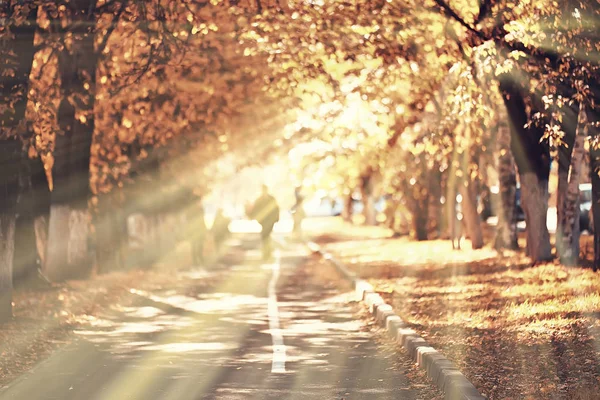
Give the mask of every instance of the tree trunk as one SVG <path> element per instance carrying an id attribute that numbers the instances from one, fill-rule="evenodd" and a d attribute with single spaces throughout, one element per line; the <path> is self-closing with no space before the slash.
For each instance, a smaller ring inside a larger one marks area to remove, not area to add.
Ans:
<path id="1" fill-rule="evenodd" d="M 91 267 L 91 257 L 88 245 L 90 229 L 90 216 L 88 210 L 76 209 L 71 209 L 69 216 L 68 257 L 67 259 L 69 264 L 74 265 Z M 83 270 L 81 274 L 86 274 Z"/>
<path id="2" fill-rule="evenodd" d="M 579 242 L 580 237 L 579 200 L 580 195 L 579 186 L 583 161 L 585 150 L 585 139 L 587 135 L 587 115 L 584 107 L 580 107 L 579 114 L 577 122 L 576 135 L 571 156 L 567 190 L 563 196 L 562 205 L 564 208 L 560 214 L 561 218 L 558 225 L 562 227 L 562 235 L 557 235 L 556 242 L 557 249 L 562 263 L 566 265 L 575 265 L 578 261 L 580 245 Z"/>
<path id="3" fill-rule="evenodd" d="M 457 239 L 460 245 L 460 237 L 455 237 L 459 234 L 462 235 L 462 231 L 457 224 L 463 223 L 457 219 L 457 187 L 458 183 L 457 174 L 459 167 L 459 153 L 453 135 L 452 152 L 451 161 L 449 167 L 448 178 L 446 181 L 445 206 L 448 230 L 448 235 L 452 241 L 453 249 L 455 249 L 454 241 Z"/>
<path id="4" fill-rule="evenodd" d="M 96 262 L 98 274 L 122 269 L 124 265 L 124 247 L 127 242 L 127 229 L 126 220 L 123 214 L 123 209 L 119 203 L 114 197 L 115 193 L 110 193 L 100 198 L 99 204 L 99 210 L 94 224 L 96 233 Z"/>
<path id="5" fill-rule="evenodd" d="M 344 201 L 342 213 L 342 217 L 345 221 L 350 222 L 352 222 L 353 210 L 353 204 L 352 191 L 349 191 L 351 192 L 344 197 Z"/>
<path id="6" fill-rule="evenodd" d="M 557 223 L 555 236 L 556 236 L 557 251 L 560 256 L 562 251 L 558 244 L 562 242 L 565 228 L 563 224 L 565 221 L 564 213 L 566 202 L 565 202 L 569 184 L 569 167 L 565 167 L 562 165 L 571 162 L 570 154 L 568 159 L 562 154 L 567 150 L 559 150 L 558 180 L 557 184 L 556 203 L 556 207 Z"/>
<path id="7" fill-rule="evenodd" d="M 59 70 L 61 78 L 62 99 L 59 108 L 58 119 L 63 135 L 57 135 L 55 147 L 54 186 L 50 216 L 48 242 L 47 275 L 53 279 L 61 280 L 84 276 L 91 270 L 93 257 L 88 246 L 89 242 L 89 215 L 87 202 L 90 195 L 90 156 L 94 127 L 94 106 L 97 60 L 97 55 L 94 50 L 95 17 L 87 10 L 94 10 L 96 1 L 90 0 L 73 18 L 89 24 L 89 31 L 73 42 L 71 49 L 63 49 L 59 56 Z M 66 237 L 69 243 L 62 243 Z"/>
<path id="8" fill-rule="evenodd" d="M 415 239 L 419 241 L 423 241 L 428 239 L 428 225 L 429 215 L 428 204 L 425 202 L 415 201 L 413 207 L 412 217 L 413 225 L 413 229 L 415 233 Z"/>
<path id="9" fill-rule="evenodd" d="M 151 258 L 150 264 L 155 264 L 153 263 L 159 262 L 163 255 L 164 247 L 162 241 L 161 232 L 163 224 L 162 221 L 162 216 L 159 211 L 149 216 L 150 235 L 150 239 L 147 245 L 148 253 Z"/>
<path id="10" fill-rule="evenodd" d="M 483 245 L 483 235 L 481 227 L 481 220 L 478 212 L 477 201 L 477 191 L 475 179 L 471 177 L 478 173 L 478 165 L 479 155 L 476 149 L 472 144 L 471 135 L 471 128 L 467 126 L 465 130 L 465 135 L 467 147 L 462 150 L 462 159 L 461 172 L 462 180 L 459 191 L 462 197 L 462 214 L 467 236 L 471 241 L 473 249 L 480 249 Z"/>
<path id="11" fill-rule="evenodd" d="M 376 224 L 376 211 L 375 211 L 373 194 L 374 188 L 374 172 L 372 167 L 368 167 L 366 172 L 361 176 L 361 186 L 360 186 L 363 205 L 363 215 L 365 219 L 364 223 L 371 226 Z"/>
<path id="12" fill-rule="evenodd" d="M 365 224 L 371 226 L 376 225 L 376 212 L 374 204 L 374 199 L 372 195 L 367 195 L 363 200 L 364 206 L 363 213 L 365 220 Z"/>
<path id="13" fill-rule="evenodd" d="M 428 229 L 429 233 L 428 237 L 437 239 L 441 237 L 443 222 L 443 216 L 442 207 L 440 203 L 440 199 L 442 195 L 442 175 L 438 164 L 436 163 L 433 168 L 428 173 L 428 183 L 429 181 L 428 193 L 429 213 L 433 217 L 429 219 L 429 224 Z"/>
<path id="14" fill-rule="evenodd" d="M 0 165 L 2 165 L 2 170 L 0 174 L 0 323 L 8 321 L 12 316 L 12 278 L 14 251 L 14 234 L 16 218 L 16 212 L 19 170 L 21 154 L 21 143 L 17 140 L 5 140 L 0 145 Z"/>
<path id="15" fill-rule="evenodd" d="M 415 239 L 419 241 L 427 240 L 429 232 L 429 201 L 428 186 L 426 182 L 427 178 L 426 164 L 423 155 L 420 155 L 419 164 L 417 167 L 419 170 L 419 174 L 416 179 L 416 181 L 411 181 L 411 186 L 409 190 L 411 191 L 411 197 L 410 201 L 412 206 L 411 214 L 414 234 L 415 234 Z"/>
<path id="16" fill-rule="evenodd" d="M 87 208 L 88 192 L 81 192 L 84 185 L 80 182 L 76 182 L 77 179 L 84 179 L 83 174 L 79 171 L 75 173 L 72 169 L 73 165 L 70 158 L 70 137 L 65 135 L 57 135 L 55 147 L 54 182 L 54 189 L 51 195 L 51 202 L 48 220 L 48 236 L 46 254 L 43 271 L 48 278 L 54 281 L 59 281 L 86 276 L 91 270 L 92 257 L 88 249 L 89 231 L 89 214 Z M 89 182 L 89 177 L 85 182 Z"/>
<path id="17" fill-rule="evenodd" d="M 600 129 L 596 124 L 600 123 L 600 112 L 596 104 L 597 107 L 588 109 L 588 113 L 589 123 L 588 127 L 592 140 L 590 146 L 590 157 L 589 161 L 590 173 L 590 178 L 592 186 L 592 205 L 594 244 L 594 257 L 593 270 L 596 271 L 600 268 L 600 149 L 597 145 L 600 138 Z"/>
<path id="18" fill-rule="evenodd" d="M 398 206 L 398 210 L 396 215 L 399 217 L 399 221 L 397 222 L 397 226 L 396 231 L 401 235 L 410 235 L 410 222 L 408 219 L 409 212 L 407 208 L 404 203 L 400 202 Z"/>
<path id="19" fill-rule="evenodd" d="M 67 132 L 63 135 L 57 134 L 55 142 L 53 173 L 53 179 L 54 187 L 51 197 L 51 202 L 48 220 L 48 237 L 45 261 L 43 265 L 43 272 L 49 279 L 57 281 L 68 277 L 66 270 L 73 268 L 67 265 L 68 254 L 67 256 L 69 232 L 69 217 L 71 208 L 69 205 L 71 198 L 69 187 L 69 176 L 70 166 L 68 160 L 69 142 L 69 138 L 65 136 Z M 67 105 L 64 102 L 59 110 L 59 120 Z"/>
<path id="20" fill-rule="evenodd" d="M 91 270 L 93 256 L 88 245 L 90 216 L 88 211 L 80 207 L 73 207 L 71 202 L 59 202 L 53 192 L 53 203 L 50 208 L 48 227 L 48 237 L 45 261 L 43 271 L 48 278 L 54 281 L 59 281 L 87 276 Z"/>
<path id="21" fill-rule="evenodd" d="M 386 218 L 385 222 L 387 227 L 395 232 L 396 224 L 396 214 L 399 208 L 398 201 L 395 200 L 393 196 L 386 200 L 385 214 Z"/>
<path id="22" fill-rule="evenodd" d="M 127 218 L 127 238 L 126 267 L 130 268 L 140 266 L 143 262 L 142 258 L 147 256 L 145 253 L 145 248 L 148 237 L 149 229 L 147 225 L 148 220 L 142 213 L 132 213 Z"/>
<path id="23" fill-rule="evenodd" d="M 36 246 L 40 261 L 40 266 L 43 271 L 43 267 L 47 259 L 48 238 L 49 224 L 49 217 L 50 209 L 48 206 L 48 210 L 47 214 L 36 217 L 34 221 L 34 227 L 36 239 Z"/>
<path id="24" fill-rule="evenodd" d="M 0 3 L 0 16 L 8 25 L 9 34 L 4 35 L 0 48 L 0 53 L 2 68 L 4 73 L 1 78 L 0 102 L 9 105 L 0 116 L 0 127 L 17 130 L 11 133 L 15 136 L 30 133 L 29 128 L 25 122 L 25 118 L 29 89 L 29 80 L 35 52 L 34 38 L 37 28 L 38 2 L 29 2 L 27 9 L 28 13 L 24 21 L 14 21 L 14 12 L 15 2 L 5 1 Z"/>
<path id="25" fill-rule="evenodd" d="M 507 76 L 500 80 L 500 86 L 511 124 L 511 149 L 517 165 L 521 184 L 521 202 L 525 215 L 527 227 L 527 254 L 534 263 L 552 259 L 551 249 L 546 221 L 548 204 L 548 184 L 550 169 L 550 158 L 548 144 L 543 139 L 544 127 L 532 124 L 527 126 L 528 117 L 521 87 L 512 80 L 512 76 Z M 532 113 L 538 111 L 532 108 Z"/>
<path id="26" fill-rule="evenodd" d="M 74 265 L 68 261 L 74 261 L 75 251 L 71 251 L 70 241 L 71 237 L 71 215 L 73 211 L 68 205 L 53 204 L 50 209 L 48 233 L 48 244 L 44 269 L 44 274 L 53 281 L 61 281 L 79 276 L 78 265 Z M 82 262 L 81 259 L 76 261 Z"/>
<path id="27" fill-rule="evenodd" d="M 478 249 L 482 248 L 484 244 L 481 226 L 481 220 L 477 209 L 477 205 L 475 199 L 476 195 L 473 189 L 472 183 L 467 176 L 465 179 L 465 184 L 461 185 L 462 204 L 463 214 L 466 229 L 472 244 L 472 249 Z"/>
<path id="28" fill-rule="evenodd" d="M 579 105 L 576 104 L 571 106 L 566 106 L 562 111 L 563 120 L 561 126 L 565 134 L 563 138 L 564 144 L 558 147 L 558 180 L 556 204 L 557 210 L 556 245 L 557 252 L 562 262 L 571 263 L 566 259 L 571 259 L 569 246 L 565 247 L 566 243 L 564 236 L 566 230 L 569 229 L 566 225 L 568 222 L 565 214 L 566 208 L 566 199 L 569 188 L 569 177 L 578 126 L 578 121 Z M 565 257 L 564 252 L 570 253 Z"/>
<path id="29" fill-rule="evenodd" d="M 498 220 L 497 229 L 494 247 L 498 250 L 503 249 L 518 249 L 516 202 L 516 172 L 514 159 L 510 150 L 510 130 L 507 122 L 504 120 L 499 124 L 497 136 L 497 160 L 499 180 L 499 202 L 490 201 L 491 207 L 496 213 Z"/>
<path id="30" fill-rule="evenodd" d="M 128 227 L 128 236 L 131 247 L 131 251 L 129 255 L 129 265 L 149 269 L 160 259 L 161 251 L 159 236 L 158 216 L 154 214 L 137 213 L 129 217 Z"/>
<path id="31" fill-rule="evenodd" d="M 15 233 L 14 266 L 13 264 L 13 280 L 15 286 L 23 285 L 28 286 L 36 280 L 40 261 L 37 249 L 37 243 L 35 229 L 35 220 L 29 212 L 25 214 L 19 214 L 16 220 Z"/>
<path id="32" fill-rule="evenodd" d="M 0 324 L 9 321 L 12 317 L 12 270 L 14 250 L 14 244 L 15 214 L 0 211 Z"/>
<path id="33" fill-rule="evenodd" d="M 47 219 L 49 211 L 49 189 L 43 162 L 39 159 L 24 158 L 19 179 L 19 192 L 17 208 L 18 213 L 15 230 L 15 251 L 14 256 L 13 279 L 15 285 L 35 285 L 38 280 L 38 273 L 44 260 L 47 231 L 47 225 L 36 224 L 37 220 Z"/>
<path id="34" fill-rule="evenodd" d="M 5 1 L 1 12 L 3 20 L 8 21 L 9 32 L 1 46 L 0 55 L 2 59 L 3 68 L 12 72 L 3 74 L 0 91 L 0 102 L 11 105 L 2 113 L 0 120 L 0 128 L 10 130 L 4 133 L 17 138 L 20 149 L 20 160 L 14 160 L 14 165 L 19 166 L 18 178 L 19 182 L 18 187 L 14 189 L 14 193 L 17 197 L 16 219 L 14 228 L 11 261 L 16 264 L 11 266 L 11 270 L 19 276 L 30 273 L 37 270 L 37 256 L 33 226 L 33 207 L 35 203 L 31 193 L 31 174 L 28 153 L 26 148 L 20 145 L 21 141 L 26 142 L 32 138 L 31 126 L 25 119 L 29 88 L 30 77 L 35 51 L 34 39 L 37 28 L 38 3 L 33 2 L 23 10 L 27 12 L 24 22 L 13 20 L 16 4 Z"/>
<path id="35" fill-rule="evenodd" d="M 540 181 L 538 177 L 533 173 L 521 174 L 521 202 L 525 215 L 527 227 L 527 254 L 534 262 L 543 261 L 547 261 L 552 259 L 551 248 L 549 238 L 549 233 L 547 227 L 547 207 L 549 195 L 548 190 L 548 181 Z"/>
<path id="36" fill-rule="evenodd" d="M 155 230 L 155 238 L 159 255 L 159 259 L 163 259 L 172 248 L 173 250 L 173 245 L 172 241 L 174 234 L 173 230 L 171 228 L 168 214 L 164 212 L 161 212 L 156 215 Z"/>

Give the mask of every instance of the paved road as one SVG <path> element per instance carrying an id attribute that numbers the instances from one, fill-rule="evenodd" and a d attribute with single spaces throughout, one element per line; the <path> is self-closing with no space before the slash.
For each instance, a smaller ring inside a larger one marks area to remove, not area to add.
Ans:
<path id="1" fill-rule="evenodd" d="M 313 260 L 302 246 L 292 245 L 280 250 L 276 263 L 264 264 L 258 260 L 257 243 L 247 235 L 234 243 L 242 258 L 220 270 L 189 273 L 188 286 L 149 293 L 134 290 L 135 307 L 119 307 L 78 332 L 81 339 L 61 350 L 16 381 L 0 394 L 0 399 L 88 399 L 92 400 L 141 399 L 417 399 L 430 400 L 440 395 L 423 376 L 415 372 L 408 358 L 383 351 L 374 334 L 356 314 L 360 308 L 351 298 L 351 294 L 337 283 L 332 269 Z M 218 283 L 209 291 L 197 284 L 211 274 L 218 274 Z"/>

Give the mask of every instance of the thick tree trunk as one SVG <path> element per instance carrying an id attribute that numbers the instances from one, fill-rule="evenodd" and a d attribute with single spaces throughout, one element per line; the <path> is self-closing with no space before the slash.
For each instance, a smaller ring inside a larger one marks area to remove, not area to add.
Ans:
<path id="1" fill-rule="evenodd" d="M 125 264 L 128 269 L 139 265 L 139 262 L 144 252 L 145 236 L 148 228 L 145 226 L 146 220 L 141 213 L 131 213 L 126 217 L 127 231 L 127 249 L 125 255 Z"/>
<path id="2" fill-rule="evenodd" d="M 592 212 L 592 217 L 594 241 L 594 255 L 593 270 L 596 271 L 600 268 L 600 149 L 590 146 L 590 160 L 589 164 L 590 170 L 590 178 L 592 186 L 592 204 L 591 208 Z"/>
<path id="3" fill-rule="evenodd" d="M 127 227 L 126 222 L 121 205 L 113 198 L 114 194 L 110 193 L 99 200 L 99 210 L 94 225 L 96 229 L 96 263 L 98 273 L 106 273 L 112 271 L 119 270 L 123 268 L 124 247 L 127 242 Z"/>
<path id="4" fill-rule="evenodd" d="M 568 184 L 567 189 L 562 201 L 563 211 L 559 214 L 562 219 L 558 221 L 562 229 L 562 235 L 558 236 L 556 240 L 558 252 L 562 263 L 566 265 L 575 265 L 578 261 L 580 245 L 579 240 L 580 239 L 579 200 L 580 195 L 579 186 L 585 149 L 585 139 L 587 135 L 587 115 L 584 107 L 580 107 L 576 131 L 577 131 L 572 152 L 568 177 Z"/>
<path id="5" fill-rule="evenodd" d="M 48 210 L 47 214 L 36 217 L 34 221 L 34 227 L 36 239 L 36 246 L 40 261 L 40 266 L 42 270 L 47 258 L 48 239 L 49 223 L 49 217 L 50 209 L 48 206 Z"/>
<path id="6" fill-rule="evenodd" d="M 428 205 L 421 202 L 415 202 L 412 215 L 413 228 L 415 235 L 415 239 L 419 241 L 423 241 L 428 239 L 428 221 L 429 217 L 428 212 Z"/>
<path id="7" fill-rule="evenodd" d="M 410 227 L 410 222 L 408 217 L 409 215 L 409 211 L 404 203 L 400 203 L 398 207 L 399 209 L 397 213 L 399 217 L 399 221 L 397 222 L 397 226 L 396 231 L 401 235 L 410 235 L 411 228 Z"/>
<path id="8" fill-rule="evenodd" d="M 14 234 L 16 218 L 16 213 L 18 182 L 21 152 L 21 143 L 17 140 L 7 140 L 0 143 L 0 164 L 2 168 L 0 171 L 0 323 L 5 322 L 11 318 L 12 314 L 12 278 L 14 251 Z"/>
<path id="9" fill-rule="evenodd" d="M 59 56 L 59 71 L 61 78 L 62 99 L 59 108 L 58 119 L 63 135 L 57 135 L 54 155 L 55 161 L 54 170 L 55 182 L 50 215 L 48 242 L 47 275 L 52 279 L 60 280 L 79 277 L 87 275 L 91 269 L 93 256 L 89 247 L 89 227 L 90 219 L 87 202 L 90 195 L 90 154 L 94 129 L 94 106 L 97 60 L 97 55 L 94 50 L 95 16 L 89 14 L 89 10 L 95 10 L 96 0 L 92 0 L 79 4 L 82 8 L 76 11 L 74 19 L 89 25 L 89 32 L 73 41 L 71 49 L 63 49 Z M 61 243 L 66 237 L 69 243 Z"/>
<path id="10" fill-rule="evenodd" d="M 85 276 L 92 264 L 92 256 L 89 251 L 90 250 L 88 245 L 90 230 L 90 215 L 88 210 L 78 209 L 71 209 L 69 216 L 68 254 L 67 260 L 70 265 L 81 267 L 82 266 L 87 269 L 86 271 L 82 270 L 81 275 L 74 273 L 75 276 Z"/>
<path id="11" fill-rule="evenodd" d="M 15 248 L 13 274 L 14 285 L 35 285 L 38 281 L 38 273 L 44 260 L 47 232 L 47 225 L 36 223 L 36 221 L 48 220 L 50 194 L 43 164 L 41 160 L 24 158 L 19 181 L 19 194 L 17 208 L 18 214 L 15 231 Z"/>
<path id="12" fill-rule="evenodd" d="M 0 44 L 0 53 L 2 68 L 4 73 L 0 79 L 1 84 L 0 91 L 0 102 L 11 105 L 0 114 L 0 127 L 18 130 L 12 134 L 22 134 L 29 129 L 24 122 L 29 90 L 29 79 L 35 53 L 34 38 L 37 28 L 38 2 L 29 2 L 26 9 L 28 13 L 24 21 L 13 21 L 15 2 L 5 1 L 0 3 L 0 16 L 4 22 L 8 21 L 8 28 L 10 33 L 5 36 Z"/>
<path id="13" fill-rule="evenodd" d="M 48 232 L 46 254 L 43 266 L 43 272 L 50 280 L 60 280 L 69 276 L 65 271 L 72 268 L 67 265 L 68 254 L 69 218 L 71 208 L 69 202 L 71 197 L 69 187 L 69 176 L 70 166 L 68 161 L 69 143 L 70 138 L 66 137 L 66 131 L 65 135 L 56 135 L 54 154 L 53 179 L 54 187 L 51 197 L 51 203 L 48 218 Z M 69 104 L 62 103 L 63 108 L 59 109 L 59 120 L 67 105 Z"/>
<path id="14" fill-rule="evenodd" d="M 6 322 L 12 318 L 12 271 L 14 251 L 14 236 L 15 222 L 16 218 L 14 213 L 6 213 L 0 210 L 0 323 Z"/>
<path id="15" fill-rule="evenodd" d="M 412 193 L 412 200 L 411 198 L 412 208 L 411 213 L 413 229 L 415 235 L 415 239 L 419 241 L 427 240 L 429 232 L 428 226 L 429 224 L 429 205 L 427 191 L 427 187 L 425 181 L 425 171 L 421 171 L 417 182 L 411 187 Z M 423 161 L 419 167 L 420 168 L 424 168 L 425 163 Z"/>
<path id="16" fill-rule="evenodd" d="M 461 185 L 462 204 L 463 214 L 466 229 L 472 244 L 472 249 L 479 249 L 483 247 L 484 243 L 480 217 L 477 208 L 475 191 L 473 189 L 472 183 L 467 177 L 466 184 Z"/>
<path id="17" fill-rule="evenodd" d="M 588 109 L 588 113 L 589 123 L 588 127 L 592 141 L 590 147 L 590 157 L 589 161 L 590 173 L 590 178 L 592 186 L 592 207 L 594 238 L 594 259 L 593 268 L 596 272 L 600 267 L 600 149 L 596 145 L 600 137 L 600 129 L 597 124 L 600 124 L 600 108 L 598 102 L 600 95 L 598 88 L 594 88 L 596 95 L 596 107 Z"/>
<path id="18" fill-rule="evenodd" d="M 579 105 L 575 105 L 565 107 L 561 110 L 563 115 L 562 128 L 565 133 L 563 140 L 566 143 L 558 148 L 558 180 L 556 204 L 557 210 L 556 245 L 557 252 L 562 262 L 570 263 L 573 261 L 570 252 L 569 246 L 565 247 L 570 240 L 564 237 L 566 230 L 571 228 L 566 227 L 567 221 L 565 213 L 567 205 L 566 200 L 570 185 L 569 181 L 570 169 L 573 161 L 572 159 L 575 145 L 578 126 L 578 121 Z M 570 253 L 565 256 L 565 252 Z"/>
<path id="19" fill-rule="evenodd" d="M 156 235 L 157 247 L 159 250 L 159 258 L 162 259 L 174 248 L 174 238 L 176 233 L 173 228 L 171 224 L 171 220 L 170 215 L 164 212 L 161 212 L 156 215 Z"/>
<path id="20" fill-rule="evenodd" d="M 565 168 L 562 164 L 568 162 L 570 165 L 570 154 L 568 160 L 564 159 L 559 150 L 558 177 L 556 199 L 556 212 L 557 216 L 556 237 L 557 251 L 560 257 L 561 253 L 560 246 L 557 245 L 562 242 L 565 228 L 563 224 L 565 221 L 564 215 L 566 194 L 568 190 L 569 182 L 569 167 Z"/>
<path id="21" fill-rule="evenodd" d="M 479 155 L 476 149 L 472 144 L 470 127 L 466 127 L 465 132 L 465 137 L 469 147 L 463 148 L 462 159 L 462 180 L 459 191 L 462 197 L 462 213 L 467 236 L 471 241 L 473 249 L 480 249 L 483 245 L 483 235 L 481 227 L 481 221 L 478 210 L 477 203 L 477 191 L 476 182 L 472 177 L 477 171 L 478 167 Z"/>
<path id="22" fill-rule="evenodd" d="M 60 281 L 73 278 L 80 278 L 86 276 L 91 270 L 91 263 L 92 257 L 88 248 L 90 216 L 87 207 L 88 191 L 82 192 L 84 185 L 76 180 L 85 178 L 81 172 L 73 173 L 73 164 L 70 158 L 70 135 L 59 135 L 56 139 L 55 150 L 54 179 L 54 189 L 51 195 L 51 202 L 48 220 L 48 235 L 45 261 L 43 267 L 44 274 L 53 281 Z M 84 183 L 89 183 L 89 177 Z"/>
<path id="23" fill-rule="evenodd" d="M 374 204 L 375 203 L 374 199 L 372 195 L 367 195 L 363 200 L 364 206 L 363 213 L 365 220 L 365 224 L 371 226 L 376 225 L 376 212 Z"/>
<path id="24" fill-rule="evenodd" d="M 149 216 L 148 215 L 150 231 L 149 240 L 146 245 L 147 247 L 147 252 L 150 256 L 150 264 L 154 264 L 160 260 L 163 254 L 164 249 L 161 236 L 162 216 L 158 213 L 154 213 Z"/>
<path id="25" fill-rule="evenodd" d="M 549 195 L 548 190 L 548 181 L 542 181 L 533 173 L 521 174 L 521 202 L 525 215 L 527 227 L 527 254 L 533 261 L 549 261 L 552 257 L 551 248 L 549 238 L 549 233 L 547 227 L 547 207 Z"/>
<path id="26" fill-rule="evenodd" d="M 590 169 L 592 188 L 592 212 L 593 218 L 594 240 L 594 257 L 593 270 L 596 271 L 600 268 L 600 149 L 590 148 Z"/>
<path id="27" fill-rule="evenodd" d="M 87 212 L 82 210 L 72 209 L 69 205 L 53 204 L 50 209 L 49 225 L 48 234 L 49 238 L 44 271 L 45 275 L 50 279 L 54 281 L 62 281 L 68 279 L 84 277 L 90 270 L 84 266 L 89 266 L 91 261 L 87 245 L 89 230 L 89 217 Z"/>
<path id="28" fill-rule="evenodd" d="M 518 249 L 516 202 L 516 170 L 514 160 L 510 148 L 510 129 L 506 121 L 502 120 L 499 125 L 497 136 L 497 159 L 499 183 L 498 203 L 491 202 L 492 209 L 495 209 L 498 220 L 497 229 L 494 247 L 498 250 L 503 249 Z"/>
<path id="29" fill-rule="evenodd" d="M 548 204 L 548 184 L 550 169 L 550 160 L 548 144 L 542 140 L 545 127 L 532 124 L 526 127 L 528 117 L 521 87 L 508 76 L 500 80 L 500 86 L 511 124 L 511 149 L 519 171 L 522 192 L 521 199 L 522 207 L 525 213 L 527 228 L 527 255 L 535 262 L 547 261 L 552 259 L 551 249 L 546 221 Z"/>
<path id="30" fill-rule="evenodd" d="M 131 251 L 128 254 L 128 266 L 132 267 L 136 266 L 146 269 L 151 268 L 155 262 L 159 259 L 161 253 L 161 249 L 159 244 L 158 217 L 152 214 L 147 214 L 138 213 L 131 215 L 128 219 L 128 237 Z"/>
<path id="31" fill-rule="evenodd" d="M 40 264 L 37 248 L 37 244 L 34 221 L 31 215 L 24 214 L 19 214 L 16 220 L 15 233 L 14 266 L 13 264 L 13 280 L 15 286 L 22 285 L 27 286 L 35 282 Z"/>
<path id="32" fill-rule="evenodd" d="M 70 201 L 61 201 L 53 192 L 53 203 L 50 208 L 48 227 L 48 236 L 46 254 L 43 271 L 48 278 L 54 281 L 60 281 L 73 278 L 80 278 L 88 275 L 91 270 L 93 257 L 89 247 L 89 230 L 90 218 L 88 210 L 78 206 L 74 206 Z"/>
<path id="33" fill-rule="evenodd" d="M 8 134 L 13 136 L 25 142 L 31 138 L 32 134 L 29 124 L 25 120 L 25 116 L 28 98 L 30 74 L 36 49 L 34 45 L 34 38 L 37 28 L 38 3 L 32 1 L 26 9 L 20 11 L 26 11 L 25 21 L 18 21 L 12 20 L 16 5 L 15 2 L 5 2 L 0 12 L 4 20 L 9 22 L 8 27 L 9 31 L 0 47 L 3 69 L 12 73 L 5 73 L 1 79 L 0 96 L 0 102 L 11 105 L 1 114 L 0 123 L 0 128 L 9 130 Z M 13 235 L 13 254 L 11 258 L 14 264 L 10 269 L 19 277 L 37 270 L 37 256 L 33 226 L 34 203 L 31 192 L 31 172 L 29 167 L 32 160 L 28 160 L 27 149 L 23 147 L 20 151 L 20 159 L 13 162 L 19 166 L 19 185 L 14 190 L 18 204 L 14 210 L 18 216 L 16 220 Z"/>

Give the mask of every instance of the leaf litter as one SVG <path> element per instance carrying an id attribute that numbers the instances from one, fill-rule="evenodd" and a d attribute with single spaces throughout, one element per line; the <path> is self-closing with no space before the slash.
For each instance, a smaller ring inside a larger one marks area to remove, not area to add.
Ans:
<path id="1" fill-rule="evenodd" d="M 533 266 L 520 251 L 500 254 L 490 247 L 471 251 L 467 240 L 461 251 L 453 251 L 450 241 L 440 240 L 416 242 L 406 238 L 394 238 L 388 229 L 344 224 L 338 219 L 332 219 L 329 225 L 321 222 L 318 230 L 311 232 L 313 239 L 364 279 L 368 280 L 397 313 L 429 342 L 454 362 L 488 399 L 562 399 L 579 400 L 600 398 L 600 276 L 585 268 L 569 268 L 553 263 Z"/>

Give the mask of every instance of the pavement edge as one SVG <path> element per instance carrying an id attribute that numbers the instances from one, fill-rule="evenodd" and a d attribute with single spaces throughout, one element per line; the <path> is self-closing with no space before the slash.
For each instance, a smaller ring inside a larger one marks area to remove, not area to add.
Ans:
<path id="1" fill-rule="evenodd" d="M 306 243 L 311 252 L 318 254 L 324 259 L 334 265 L 344 278 L 350 281 L 358 297 L 366 305 L 378 324 L 386 329 L 389 335 L 408 352 L 410 356 L 444 394 L 445 400 L 482 400 L 486 399 L 452 362 L 431 346 L 402 320 L 374 289 L 372 285 L 361 279 L 340 262 L 314 242 L 310 241 Z"/>

